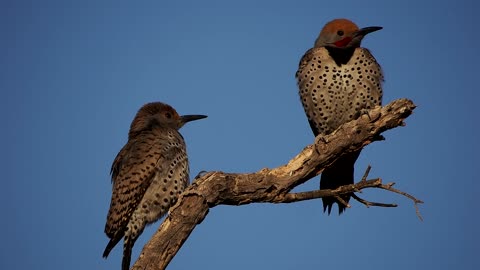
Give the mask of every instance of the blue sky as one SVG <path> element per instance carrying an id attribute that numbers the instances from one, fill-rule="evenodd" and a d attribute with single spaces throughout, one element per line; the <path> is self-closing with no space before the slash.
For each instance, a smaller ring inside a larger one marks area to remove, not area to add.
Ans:
<path id="1" fill-rule="evenodd" d="M 396 195 L 379 191 L 366 191 L 363 196 L 371 200 L 399 203 L 396 209 L 366 208 L 355 201 L 343 216 L 323 214 L 321 201 L 317 200 L 285 205 L 262 204 L 215 207 L 197 228 L 171 263 L 169 269 L 349 269 L 479 269 L 478 254 L 479 229 L 477 192 L 480 187 L 476 170 L 479 164 L 478 99 L 478 29 L 475 20 L 479 7 L 474 1 L 332 1 L 245 1 L 1 1 L 0 6 L 0 76 L 2 128 L 0 139 L 5 142 L 1 165 L 4 176 L 0 208 L 4 216 L 0 228 L 4 232 L 0 264 L 1 269 L 120 269 L 121 247 L 114 249 L 108 260 L 100 258 L 108 239 L 103 232 L 111 191 L 109 171 L 113 159 L 126 141 L 129 125 L 139 107 L 149 101 L 163 101 L 175 107 L 180 114 L 208 114 L 209 118 L 186 126 L 181 131 L 187 142 L 193 176 L 200 170 L 220 170 L 230 172 L 250 172 L 283 164 L 314 140 L 300 104 L 294 75 L 300 58 L 311 46 L 325 22 L 338 17 L 350 18 L 361 27 L 379 25 L 385 28 L 368 36 L 362 44 L 373 52 L 385 71 L 384 104 L 403 96 L 412 99 L 418 106 L 405 127 L 384 133 L 386 140 L 366 147 L 356 164 L 356 174 L 359 179 L 368 164 L 373 166 L 370 176 L 397 182 L 397 187 L 426 201 L 420 208 L 425 221 L 418 221 L 411 201 Z M 134 247 L 134 260 L 160 223 L 147 228 Z M 297 190 L 311 190 L 318 187 L 318 179 L 313 179 Z"/>

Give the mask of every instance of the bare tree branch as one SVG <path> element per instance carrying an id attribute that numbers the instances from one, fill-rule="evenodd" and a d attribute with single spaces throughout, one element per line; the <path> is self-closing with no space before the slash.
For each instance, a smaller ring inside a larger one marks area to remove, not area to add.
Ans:
<path id="1" fill-rule="evenodd" d="M 383 184 L 381 179 L 366 180 L 369 168 L 361 181 L 355 184 L 343 186 L 333 190 L 316 190 L 308 192 L 294 193 L 289 193 L 292 189 L 317 175 L 343 155 L 360 149 L 374 141 L 383 140 L 382 132 L 396 127 L 405 125 L 403 121 L 412 113 L 415 107 L 412 101 L 405 99 L 399 99 L 383 107 L 377 107 L 358 119 L 345 124 L 328 136 L 319 136 L 315 139 L 315 143 L 306 147 L 285 165 L 272 169 L 265 168 L 257 172 L 251 173 L 237 173 L 209 172 L 202 175 L 180 196 L 176 204 L 171 208 L 170 212 L 153 237 L 145 246 L 139 258 L 132 269 L 165 269 L 197 224 L 201 223 L 212 207 L 222 204 L 227 205 L 240 205 L 258 202 L 279 203 L 289 203 L 331 196 L 338 196 L 345 193 L 359 192 L 366 188 L 378 188 L 397 193 L 407 197 L 414 201 L 417 214 L 420 218 L 417 205 L 423 202 L 402 191 L 392 188 L 393 184 Z M 355 199 L 367 206 L 395 207 L 397 205 L 369 202 L 354 195 Z"/>

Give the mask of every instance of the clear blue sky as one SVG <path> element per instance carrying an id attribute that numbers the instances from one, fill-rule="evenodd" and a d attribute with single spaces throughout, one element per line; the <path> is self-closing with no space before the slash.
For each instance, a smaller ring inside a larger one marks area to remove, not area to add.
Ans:
<path id="1" fill-rule="evenodd" d="M 250 172 L 283 164 L 314 140 L 299 100 L 294 76 L 300 57 L 310 48 L 324 23 L 336 17 L 350 18 L 360 26 L 383 26 L 384 30 L 370 34 L 362 44 L 371 50 L 385 70 L 384 103 L 403 97 L 411 98 L 418 106 L 405 127 L 385 133 L 386 141 L 373 143 L 364 150 L 356 165 L 357 179 L 369 163 L 373 166 L 371 176 L 397 182 L 397 187 L 426 201 L 421 210 L 425 222 L 418 221 L 411 200 L 381 191 L 365 192 L 363 196 L 372 200 L 399 203 L 397 209 L 367 208 L 357 203 L 342 216 L 323 214 L 320 200 L 285 205 L 259 204 L 238 207 L 224 206 L 215 207 L 197 228 L 171 263 L 169 269 L 411 269 L 480 269 L 478 258 L 479 227 L 477 194 L 480 186 L 477 172 L 480 134 L 478 130 L 479 70 L 478 4 L 473 1 L 364 1 L 232 1 L 77 1 L 4 1 L 0 5 L 0 76 L 3 154 L 0 162 L 3 176 L 0 202 L 2 239 L 0 269 L 120 269 L 122 247 L 118 246 L 106 261 L 100 257 L 108 239 L 103 232 L 111 191 L 109 170 L 114 157 L 126 141 L 129 125 L 139 107 L 146 102 L 161 101 L 171 104 L 182 114 L 208 114 L 209 118 L 186 126 L 182 131 L 188 146 L 192 176 L 201 170 L 221 170 L 229 172 Z M 135 246 L 133 260 L 160 223 L 156 223 L 145 231 Z M 298 190 L 318 188 L 318 179 L 313 179 Z"/>

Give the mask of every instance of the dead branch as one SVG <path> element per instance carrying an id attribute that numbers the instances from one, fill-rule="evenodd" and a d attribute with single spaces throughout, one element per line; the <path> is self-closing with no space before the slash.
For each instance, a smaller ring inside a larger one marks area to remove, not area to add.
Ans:
<path id="1" fill-rule="evenodd" d="M 355 184 L 343 186 L 333 190 L 316 190 L 308 192 L 294 193 L 289 193 L 292 189 L 314 177 L 343 155 L 360 149 L 374 141 L 383 139 L 382 132 L 396 127 L 405 125 L 403 121 L 413 112 L 415 105 L 409 99 L 399 99 L 383 107 L 377 107 L 358 119 L 345 124 L 328 136 L 320 136 L 316 138 L 315 143 L 306 147 L 285 165 L 272 169 L 266 168 L 254 173 L 237 173 L 209 172 L 202 175 L 180 196 L 176 204 L 170 209 L 170 213 L 166 218 L 150 241 L 145 245 L 139 258 L 132 269 L 165 269 L 197 224 L 201 223 L 208 213 L 209 209 L 217 205 L 240 205 L 258 202 L 279 203 L 289 203 L 331 196 L 339 196 L 340 194 L 358 192 L 366 188 L 378 188 L 397 193 L 407 197 L 414 201 L 417 214 L 420 218 L 417 205 L 423 202 L 402 191 L 392 188 L 393 184 L 383 184 L 381 179 L 366 180 L 369 168 L 361 181 Z M 355 195 L 355 199 L 367 206 L 395 207 L 395 204 L 385 204 L 366 201 Z"/>

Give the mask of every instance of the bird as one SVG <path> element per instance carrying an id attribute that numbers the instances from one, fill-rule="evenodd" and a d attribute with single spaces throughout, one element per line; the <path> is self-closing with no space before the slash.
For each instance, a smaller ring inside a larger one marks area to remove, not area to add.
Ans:
<path id="1" fill-rule="evenodd" d="M 110 252 L 123 237 L 124 239 L 122 270 L 128 270 L 130 265 L 132 249 L 135 242 L 141 234 L 146 226 L 156 221 L 166 214 L 168 210 L 176 201 L 179 195 L 189 185 L 189 164 L 184 139 L 178 130 L 188 122 L 205 118 L 207 115 L 186 115 L 180 116 L 170 105 L 160 102 L 152 102 L 142 106 L 136 114 L 130 126 L 127 142 L 116 156 L 111 167 L 112 195 L 105 228 L 105 234 L 110 238 L 102 257 L 107 258 Z"/>
<path id="2" fill-rule="evenodd" d="M 343 124 L 355 119 L 364 114 L 374 107 L 382 104 L 382 96 L 383 72 L 380 66 L 372 54 L 368 49 L 361 47 L 362 40 L 368 34 L 382 29 L 382 27 L 376 26 L 360 28 L 349 19 L 335 19 L 325 24 L 312 48 L 307 51 L 301 59 L 295 76 L 297 81 L 300 99 L 314 135 L 328 135 L 334 131 Z M 340 186 L 354 183 L 354 164 L 360 154 L 360 150 L 345 155 L 341 157 L 323 171 L 320 180 L 320 189 L 335 189 Z M 324 197 L 323 202 L 323 210 L 330 215 L 333 204 L 338 203 L 339 215 L 344 211 L 346 206 L 338 200 L 332 197 Z M 349 202 L 351 194 L 345 194 L 340 196 L 345 202 Z"/>

